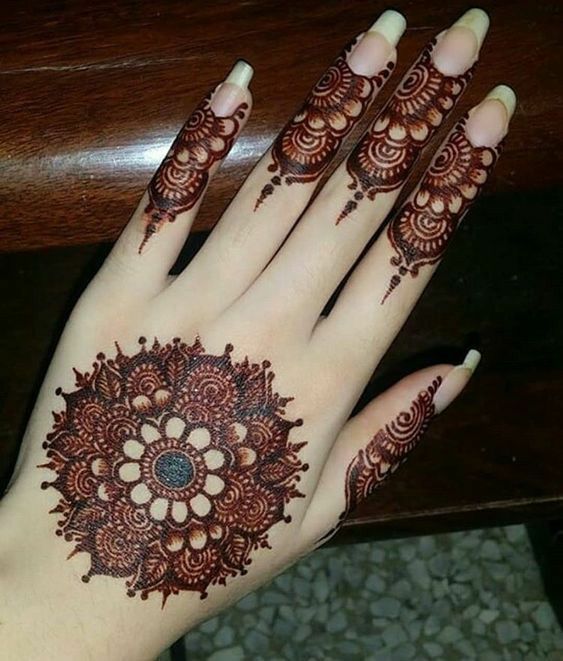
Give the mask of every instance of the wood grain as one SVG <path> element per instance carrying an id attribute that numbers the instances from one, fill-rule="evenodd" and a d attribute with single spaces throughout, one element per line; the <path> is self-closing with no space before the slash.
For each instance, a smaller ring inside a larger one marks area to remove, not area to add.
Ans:
<path id="1" fill-rule="evenodd" d="M 166 148 L 190 111 L 209 88 L 224 76 L 236 58 L 244 57 L 257 68 L 253 85 L 255 108 L 247 128 L 211 189 L 197 224 L 197 229 L 210 228 L 256 159 L 346 41 L 370 24 L 386 4 L 331 0 L 309 2 L 164 0 L 156 4 L 145 0 L 84 2 L 76 1 L 4 0 L 0 9 L 0 49 L 2 178 L 0 197 L 2 211 L 0 251 L 95 243 L 113 239 L 126 221 Z M 462 102 L 460 112 L 476 102 L 499 81 L 513 85 L 519 95 L 519 105 L 506 149 L 487 193 L 550 189 L 561 183 L 563 166 L 561 155 L 562 96 L 559 69 L 562 58 L 560 2 L 505 1 L 480 3 L 491 13 L 492 25 L 474 81 Z M 451 23 L 467 8 L 467 2 L 427 3 L 400 0 L 393 5 L 406 14 L 410 26 L 399 47 L 399 62 L 391 87 L 430 37 Z"/>

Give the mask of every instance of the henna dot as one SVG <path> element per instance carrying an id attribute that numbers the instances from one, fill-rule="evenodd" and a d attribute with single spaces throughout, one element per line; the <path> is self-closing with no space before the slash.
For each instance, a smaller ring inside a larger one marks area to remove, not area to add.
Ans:
<path id="1" fill-rule="evenodd" d="M 104 361 L 105 359 L 105 354 L 101 352 L 99 353 L 98 353 L 96 357 L 98 361 Z"/>
<path id="2" fill-rule="evenodd" d="M 90 581 L 90 576 L 88 575 L 83 575 L 81 578 L 82 582 L 87 583 L 91 582 Z"/>
<path id="3" fill-rule="evenodd" d="M 144 504 L 148 502 L 152 497 L 151 493 L 148 488 L 144 483 L 140 483 L 133 488 L 131 492 L 131 497 L 134 502 L 138 504 Z"/>
<path id="4" fill-rule="evenodd" d="M 55 393 L 58 397 L 59 396 L 62 394 L 62 389 L 61 387 L 57 387 L 55 391 Z"/>
<path id="5" fill-rule="evenodd" d="M 143 439 L 146 443 L 150 443 L 162 437 L 158 429 L 152 425 L 146 423 L 141 426 L 141 435 Z"/>
<path id="6" fill-rule="evenodd" d="M 193 497 L 190 502 L 190 505 L 197 516 L 203 517 L 207 515 L 211 508 L 211 503 L 207 497 L 201 493 Z"/>
<path id="7" fill-rule="evenodd" d="M 143 345 L 147 342 L 146 337 L 142 336 L 140 336 L 138 342 L 139 344 Z"/>
<path id="8" fill-rule="evenodd" d="M 197 550 L 203 548 L 207 541 L 207 535 L 205 531 L 201 528 L 195 528 L 190 531 L 188 536 L 189 542 L 192 548 Z"/>
<path id="9" fill-rule="evenodd" d="M 55 533 L 57 536 L 61 537 L 63 533 L 64 532 L 60 529 L 57 529 Z"/>
<path id="10" fill-rule="evenodd" d="M 309 469 L 309 464 L 307 463 L 305 463 L 302 468 L 303 471 L 308 471 Z"/>
<path id="11" fill-rule="evenodd" d="M 127 596 L 132 598 L 133 597 L 135 596 L 135 591 L 131 589 L 127 590 Z"/>
<path id="12" fill-rule="evenodd" d="M 137 481 L 140 477 L 140 468 L 138 463 L 132 462 L 128 462 L 121 465 L 119 469 L 119 476 L 123 481 L 128 482 L 132 482 Z"/>
<path id="13" fill-rule="evenodd" d="M 45 481 L 41 483 L 41 488 L 42 490 L 46 490 L 50 485 L 50 483 L 46 481 Z"/>
<path id="14" fill-rule="evenodd" d="M 359 191 L 357 191 L 353 196 L 356 201 L 361 201 L 363 198 L 363 193 Z M 356 204 L 352 207 L 355 208 Z"/>
<path id="15" fill-rule="evenodd" d="M 234 348 L 232 344 L 228 343 L 225 347 L 225 353 L 228 354 L 232 352 Z"/>
<path id="16" fill-rule="evenodd" d="M 168 506 L 168 501 L 163 498 L 158 498 L 153 501 L 150 507 L 150 513 L 153 518 L 160 521 L 165 519 Z"/>
<path id="17" fill-rule="evenodd" d="M 181 418 L 177 417 L 173 417 L 168 420 L 166 424 L 165 429 L 166 433 L 169 438 L 179 439 L 182 435 L 186 427 L 185 423 Z"/>
<path id="18" fill-rule="evenodd" d="M 187 504 L 181 501 L 174 501 L 172 507 L 172 516 L 177 523 L 182 523 L 186 520 L 188 513 Z"/>
<path id="19" fill-rule="evenodd" d="M 295 419 L 294 426 L 299 427 L 303 425 L 303 419 L 300 418 L 296 420 Z"/>

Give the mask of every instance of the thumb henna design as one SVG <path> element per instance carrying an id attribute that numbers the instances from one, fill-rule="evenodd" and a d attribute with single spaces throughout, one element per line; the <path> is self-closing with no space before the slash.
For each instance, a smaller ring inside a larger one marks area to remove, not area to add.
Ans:
<path id="1" fill-rule="evenodd" d="M 345 508 L 339 517 L 337 525 L 327 532 L 317 543 L 322 543 L 335 534 L 349 514 L 361 501 L 365 499 L 402 465 L 408 456 L 422 438 L 435 414 L 434 397 L 442 382 L 442 377 L 436 377 L 428 388 L 420 392 L 407 411 L 402 411 L 394 420 L 378 431 L 365 447 L 359 451 L 347 468 L 345 479 Z"/>
<path id="2" fill-rule="evenodd" d="M 57 535 L 73 545 L 69 557 L 82 552 L 90 557 L 90 570 L 81 578 L 85 582 L 98 575 L 124 579 L 128 595 L 146 599 L 152 591 L 162 594 L 163 606 L 170 595 L 195 590 L 204 599 L 210 586 L 225 585 L 227 579 L 245 574 L 257 550 L 270 548 L 269 534 L 274 525 L 291 521 L 286 508 L 292 500 L 303 496 L 296 486 L 307 467 L 298 457 L 305 443 L 289 441 L 291 429 L 301 426 L 302 420 L 288 420 L 283 413 L 291 398 L 279 396 L 272 388 L 274 376 L 269 362 L 232 361 L 230 344 L 222 355 L 207 354 L 199 341 L 190 346 L 178 339 L 163 345 L 156 340 L 149 349 L 141 337 L 141 351 L 129 357 L 119 349 L 114 360 L 99 353 L 90 373 L 76 373 L 76 391 L 62 394 L 67 408 L 54 414 L 54 427 L 44 444 L 48 461 L 40 467 L 55 472 L 56 478 L 42 483 L 42 489 L 55 488 L 61 497 L 52 511 L 58 517 Z"/>

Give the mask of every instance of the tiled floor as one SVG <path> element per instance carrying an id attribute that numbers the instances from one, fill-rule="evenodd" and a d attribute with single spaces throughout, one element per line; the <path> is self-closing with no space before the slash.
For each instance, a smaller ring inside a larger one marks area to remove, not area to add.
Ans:
<path id="1" fill-rule="evenodd" d="M 392 661 L 433 659 L 495 661 L 501 659 L 516 661 L 563 660 L 563 637 L 544 595 L 524 527 L 510 527 L 325 549 L 320 550 L 302 561 L 257 593 L 248 596 L 234 607 L 191 632 L 184 640 L 189 661 L 256 661 L 355 660 Z"/>

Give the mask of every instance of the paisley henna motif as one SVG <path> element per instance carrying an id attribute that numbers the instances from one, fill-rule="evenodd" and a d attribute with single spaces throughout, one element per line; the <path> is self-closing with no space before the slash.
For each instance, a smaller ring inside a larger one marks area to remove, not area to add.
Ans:
<path id="1" fill-rule="evenodd" d="M 346 61 L 357 42 L 356 40 L 345 49 L 312 90 L 297 114 L 285 127 L 274 142 L 271 153 L 272 162 L 267 169 L 274 174 L 269 183 L 264 186 L 255 205 L 255 211 L 281 184 L 305 183 L 314 181 L 320 177 L 340 147 L 345 137 L 359 121 L 394 67 L 394 63 L 390 61 L 383 70 L 374 76 L 356 75 Z"/>
<path id="2" fill-rule="evenodd" d="M 377 432 L 364 449 L 360 450 L 348 466 L 345 478 L 345 508 L 339 517 L 337 525 L 330 529 L 317 543 L 323 543 L 337 532 L 348 515 L 360 502 L 366 498 L 405 461 L 408 455 L 418 443 L 426 431 L 435 413 L 434 397 L 443 379 L 438 376 L 426 390 L 421 391 L 412 403 L 409 411 L 403 411 L 391 422 Z"/>
<path id="3" fill-rule="evenodd" d="M 422 150 L 431 139 L 470 81 L 475 67 L 458 76 L 445 76 L 434 65 L 431 57 L 437 41 L 436 38 L 424 49 L 419 58 L 411 68 L 380 114 L 348 157 L 346 168 L 351 178 L 350 189 L 356 191 L 345 205 L 336 222 L 338 224 L 357 208 L 358 204 L 366 197 L 373 201 L 378 193 L 394 191 L 401 187 Z"/>
<path id="4" fill-rule="evenodd" d="M 141 351 L 129 357 L 119 349 L 114 360 L 99 354 L 90 373 L 76 373 L 76 391 L 62 394 L 67 408 L 55 415 L 54 427 L 44 444 L 48 461 L 41 466 L 55 472 L 55 480 L 41 484 L 43 489 L 55 488 L 61 497 L 53 512 L 58 516 L 57 534 L 73 544 L 71 556 L 81 551 L 90 555 L 90 568 L 83 581 L 100 574 L 124 579 L 128 595 L 146 599 L 151 592 L 159 592 L 164 600 L 182 591 L 198 591 L 204 599 L 209 587 L 246 572 L 255 550 L 269 547 L 268 533 L 274 524 L 291 521 L 285 510 L 291 500 L 302 496 L 296 485 L 307 466 L 297 457 L 304 443 L 289 442 L 289 433 L 303 422 L 286 420 L 284 410 L 290 399 L 276 394 L 272 388 L 273 374 L 268 363 L 234 362 L 230 356 L 233 347 L 228 344 L 223 355 L 208 355 L 198 340 L 191 347 L 177 339 L 163 346 L 156 340 L 150 349 L 141 337 Z"/>
<path id="5" fill-rule="evenodd" d="M 384 302 L 406 274 L 417 277 L 420 267 L 437 263 L 442 257 L 450 240 L 466 212 L 485 183 L 500 153 L 501 145 L 494 148 L 475 147 L 469 142 L 465 131 L 467 116 L 458 122 L 429 168 L 412 198 L 406 202 L 387 228 L 387 235 L 396 255 L 389 261 L 398 270 L 392 277 L 382 302 Z"/>
<path id="6" fill-rule="evenodd" d="M 210 93 L 201 103 L 192 114 L 174 141 L 165 158 L 153 177 L 148 188 L 149 202 L 144 210 L 143 219 L 145 226 L 144 237 L 139 249 L 140 253 L 152 235 L 160 230 L 163 224 L 175 221 L 177 215 L 187 211 L 194 206 L 203 194 L 209 178 L 209 172 L 213 165 L 225 157 L 233 145 L 248 107 L 246 103 L 241 103 L 231 116 L 217 118 L 210 105 L 214 93 Z"/>

